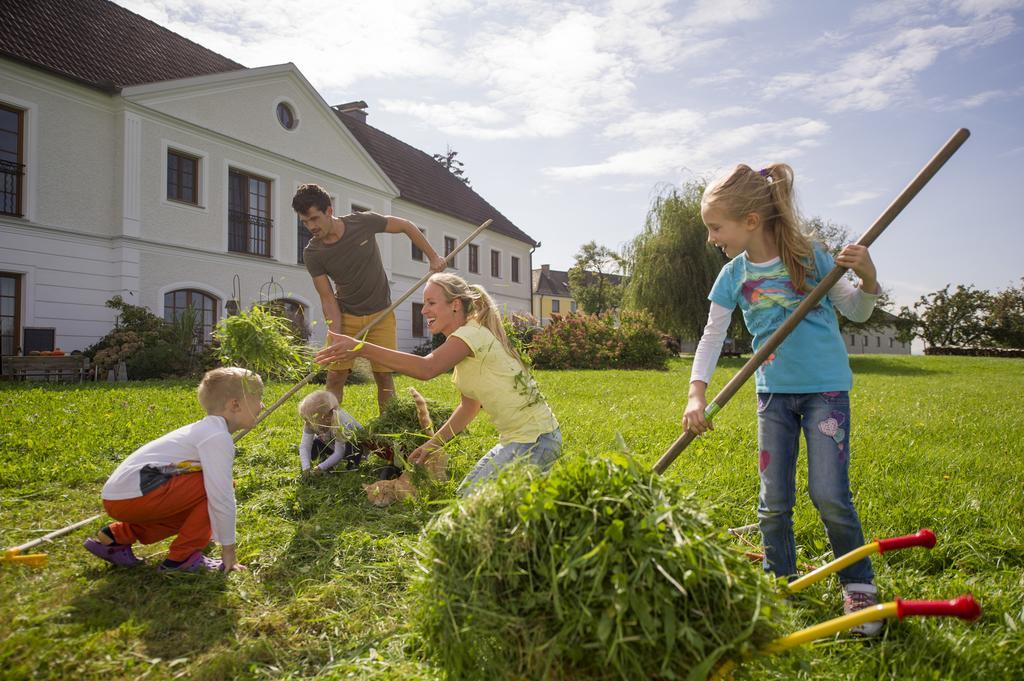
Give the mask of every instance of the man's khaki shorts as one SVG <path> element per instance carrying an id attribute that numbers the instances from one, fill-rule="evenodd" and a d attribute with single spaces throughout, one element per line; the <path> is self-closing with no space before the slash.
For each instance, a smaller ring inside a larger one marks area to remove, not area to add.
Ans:
<path id="1" fill-rule="evenodd" d="M 366 337 L 367 342 L 390 349 L 397 349 L 396 317 L 393 310 L 373 326 Z M 364 316 L 342 313 L 341 328 L 344 335 L 356 337 L 357 333 L 379 314 L 379 312 Z M 327 365 L 328 371 L 335 371 L 350 370 L 354 363 L 354 358 L 346 360 L 340 360 Z M 392 369 L 371 361 L 372 371 L 377 372 L 391 373 Z"/>

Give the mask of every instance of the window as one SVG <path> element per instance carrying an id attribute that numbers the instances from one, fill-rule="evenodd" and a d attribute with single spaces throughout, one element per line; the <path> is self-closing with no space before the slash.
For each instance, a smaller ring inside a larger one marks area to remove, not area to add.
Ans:
<path id="1" fill-rule="evenodd" d="M 451 253 L 455 250 L 457 245 L 455 237 L 444 236 L 444 255 L 446 259 Z M 450 259 L 450 266 L 454 268 L 455 266 L 455 258 Z"/>
<path id="2" fill-rule="evenodd" d="M 551 304 L 551 313 L 560 313 L 560 299 L 552 299 Z"/>
<path id="3" fill-rule="evenodd" d="M 895 339 L 891 338 L 889 340 L 889 347 L 892 348 L 894 347 L 894 340 Z"/>
<path id="4" fill-rule="evenodd" d="M 276 108 L 276 115 L 279 122 L 286 130 L 292 130 L 296 127 L 297 119 L 291 106 L 283 102 L 279 102 Z"/>
<path id="5" fill-rule="evenodd" d="M 271 211 L 270 198 L 270 181 L 235 170 L 229 170 L 229 251 L 271 257 L 270 249 L 272 222 L 269 216 Z"/>
<path id="6" fill-rule="evenodd" d="M 851 334 L 850 337 L 850 343 L 851 347 L 855 347 L 856 345 L 856 339 L 855 335 Z"/>
<path id="7" fill-rule="evenodd" d="M 880 336 L 876 336 L 876 345 L 877 347 L 881 347 L 881 338 Z"/>
<path id="8" fill-rule="evenodd" d="M 24 162 L 23 141 L 24 111 L 0 104 L 0 214 L 15 216 L 19 217 L 23 216 L 23 190 Z"/>
<path id="9" fill-rule="evenodd" d="M 297 264 L 304 264 L 304 249 L 311 239 L 312 238 L 311 234 L 304 224 L 301 217 L 297 216 Z"/>
<path id="10" fill-rule="evenodd" d="M 371 212 L 371 208 L 361 206 L 353 203 L 351 206 L 351 213 Z M 332 202 L 333 204 L 333 197 Z"/>
<path id="11" fill-rule="evenodd" d="M 411 243 L 411 256 L 412 260 L 420 262 L 424 262 L 425 260 L 423 251 L 418 248 L 415 243 Z M 426 237 L 426 230 L 422 228 L 419 228 L 420 232 Z"/>
<path id="12" fill-rule="evenodd" d="M 576 313 L 577 311 L 577 301 L 573 300 L 571 301 L 570 302 L 570 309 L 571 313 Z"/>
<path id="13" fill-rule="evenodd" d="M 863 337 L 863 347 L 868 347 L 868 337 L 869 336 L 865 335 Z"/>
<path id="14" fill-rule="evenodd" d="M 178 289 L 164 294 L 164 319 L 173 322 L 188 310 L 192 310 L 196 316 L 195 323 L 195 345 L 205 345 L 211 337 L 211 333 L 217 322 L 217 300 L 208 294 L 192 289 Z"/>
<path id="15" fill-rule="evenodd" d="M 426 337 L 425 328 L 426 328 L 425 319 L 422 312 L 424 306 L 420 303 L 412 303 L 412 333 L 413 337 L 418 338 Z"/>
<path id="16" fill-rule="evenodd" d="M 195 205 L 199 204 L 198 186 L 199 172 L 199 158 L 169 149 L 167 155 L 167 200 L 179 201 Z"/>
<path id="17" fill-rule="evenodd" d="M 468 269 L 470 273 L 479 273 L 479 247 L 473 243 L 468 246 L 469 252 L 469 260 Z"/>
<path id="18" fill-rule="evenodd" d="M 20 350 L 21 320 L 20 316 L 21 302 L 21 275 L 10 273 L 0 273 L 0 346 L 1 354 L 5 356 L 17 354 Z"/>
<path id="19" fill-rule="evenodd" d="M 512 282 L 519 283 L 520 279 L 520 260 L 517 256 L 512 256 L 511 259 L 510 276 Z"/>
<path id="20" fill-rule="evenodd" d="M 490 251 L 491 267 L 491 276 L 495 278 L 500 278 L 501 274 L 500 270 L 501 252 L 493 249 Z"/>
<path id="21" fill-rule="evenodd" d="M 299 301 L 288 298 L 279 298 L 263 304 L 264 308 L 272 311 L 277 315 L 285 318 L 289 321 L 293 333 L 303 341 L 307 341 L 311 334 L 311 329 L 306 322 L 307 312 L 306 306 Z"/>

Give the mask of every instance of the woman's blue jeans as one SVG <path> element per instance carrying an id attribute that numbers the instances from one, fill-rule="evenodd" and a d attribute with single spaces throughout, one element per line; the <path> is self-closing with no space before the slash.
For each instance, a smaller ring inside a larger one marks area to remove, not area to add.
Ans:
<path id="1" fill-rule="evenodd" d="M 495 445 L 488 453 L 483 456 L 461 482 L 457 492 L 461 496 L 465 496 L 478 484 L 496 476 L 502 468 L 517 460 L 524 458 L 544 471 L 548 470 L 559 456 L 561 451 L 562 439 L 561 429 L 557 428 L 553 431 L 540 435 L 536 441 L 531 443 L 512 443 Z"/>
<path id="2" fill-rule="evenodd" d="M 765 547 L 764 568 L 778 576 L 793 577 L 797 574 L 795 544 L 792 521 L 796 490 L 795 478 L 801 429 L 804 433 L 808 455 L 808 489 L 811 500 L 822 518 L 834 555 L 838 557 L 865 544 L 862 527 L 853 503 L 849 479 L 850 404 L 847 391 L 798 394 L 758 393 L 758 430 L 760 485 L 758 512 L 759 524 Z M 870 559 L 866 558 L 839 571 L 840 583 L 870 583 L 874 580 Z"/>

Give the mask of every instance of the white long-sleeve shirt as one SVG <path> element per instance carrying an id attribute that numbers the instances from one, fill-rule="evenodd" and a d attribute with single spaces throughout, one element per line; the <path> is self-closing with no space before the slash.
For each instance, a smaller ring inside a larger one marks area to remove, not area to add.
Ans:
<path id="1" fill-rule="evenodd" d="M 103 487 L 102 499 L 115 500 L 138 498 L 168 482 L 173 476 L 202 471 L 213 537 L 222 545 L 233 545 L 236 539 L 236 505 L 232 473 L 235 448 L 224 417 L 211 415 L 147 443 L 128 456 L 113 472 Z"/>
<path id="2" fill-rule="evenodd" d="M 730 323 L 733 310 L 711 302 L 708 320 L 695 352 L 690 381 L 699 381 L 709 383 L 720 356 Z M 846 277 L 842 277 L 829 291 L 828 297 L 839 312 L 852 321 L 862 322 L 867 320 L 874 309 L 879 294 L 870 294 L 853 285 Z M 773 264 L 777 259 L 758 264 L 765 266 Z"/>
<path id="3" fill-rule="evenodd" d="M 356 430 L 363 429 L 360 423 L 347 412 L 339 407 L 334 411 L 333 444 L 333 453 L 326 459 L 318 464 L 316 468 L 322 471 L 328 470 L 335 466 L 342 458 L 345 452 L 345 445 Z M 313 443 L 316 435 L 308 424 L 304 423 L 303 430 L 299 446 L 300 464 L 302 472 L 310 469 Z"/>

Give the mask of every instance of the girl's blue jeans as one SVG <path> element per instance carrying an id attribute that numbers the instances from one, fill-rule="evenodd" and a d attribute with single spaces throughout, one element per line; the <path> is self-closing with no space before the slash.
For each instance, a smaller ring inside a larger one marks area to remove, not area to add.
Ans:
<path id="1" fill-rule="evenodd" d="M 797 573 L 795 544 L 792 521 L 796 490 L 795 478 L 801 429 L 807 445 L 809 495 L 824 524 L 834 555 L 838 557 L 865 544 L 862 527 L 853 503 L 849 479 L 850 404 L 848 392 L 827 392 L 798 394 L 758 393 L 758 430 L 760 485 L 758 512 L 759 524 L 765 547 L 764 568 L 777 576 L 794 577 Z M 840 583 L 871 583 L 874 577 L 870 560 L 866 558 L 839 571 Z"/>
<path id="2" fill-rule="evenodd" d="M 562 442 L 561 430 L 557 428 L 553 431 L 540 435 L 536 441 L 531 443 L 512 443 L 495 445 L 490 451 L 481 458 L 459 485 L 458 494 L 463 497 L 476 485 L 497 475 L 501 468 L 519 459 L 524 458 L 545 471 L 551 467 L 560 454 Z"/>

